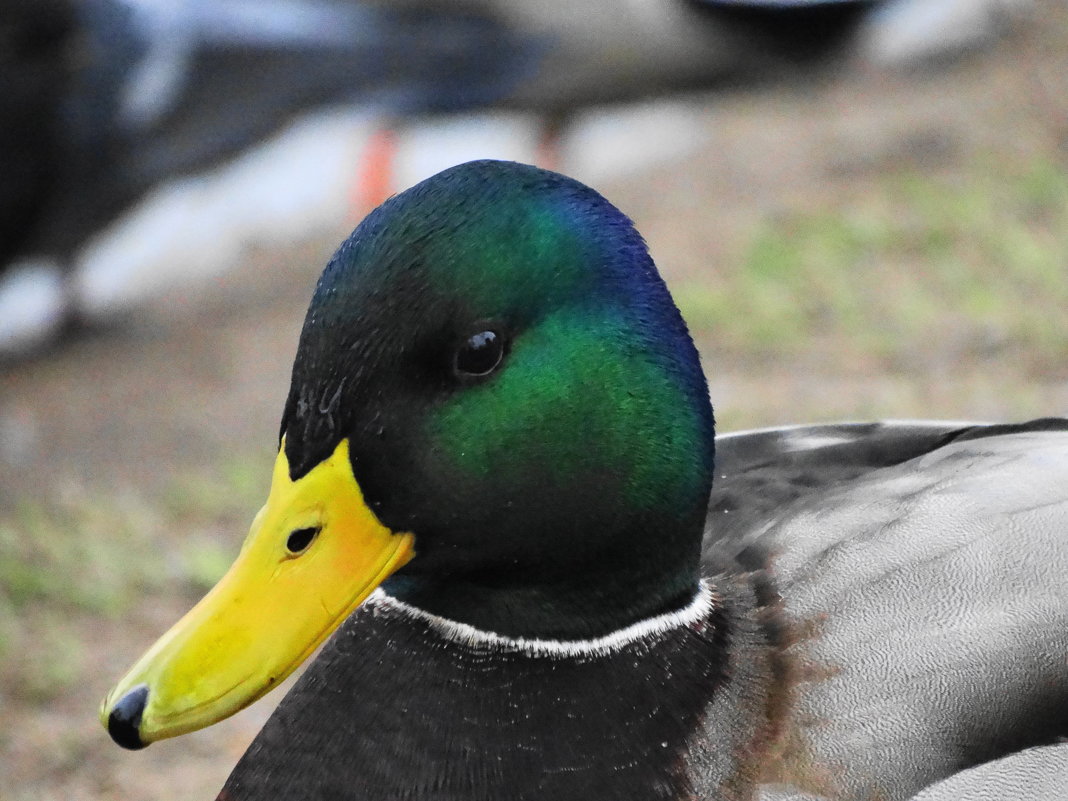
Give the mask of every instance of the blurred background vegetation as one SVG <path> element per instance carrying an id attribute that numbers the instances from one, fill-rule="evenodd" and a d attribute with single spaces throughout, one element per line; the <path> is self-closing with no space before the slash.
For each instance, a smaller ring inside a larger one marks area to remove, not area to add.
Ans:
<path id="1" fill-rule="evenodd" d="M 703 354 L 721 430 L 844 418 L 1016 419 L 1068 412 L 1068 11 L 1054 2 L 1038 5 L 996 44 L 948 63 L 907 70 L 850 69 L 812 80 L 692 96 L 695 147 L 670 159 L 600 179 L 596 187 L 635 219 L 673 291 Z M 320 268 L 353 221 L 329 220 L 289 245 L 242 242 L 234 268 L 203 283 L 173 288 L 36 357 L 0 367 L 0 718 L 0 799 L 163 799 L 174 786 L 209 799 L 269 712 L 270 698 L 215 728 L 132 755 L 114 748 L 96 721 L 96 704 L 122 669 L 207 589 L 228 565 L 267 489 L 289 369 L 307 299 Z"/>

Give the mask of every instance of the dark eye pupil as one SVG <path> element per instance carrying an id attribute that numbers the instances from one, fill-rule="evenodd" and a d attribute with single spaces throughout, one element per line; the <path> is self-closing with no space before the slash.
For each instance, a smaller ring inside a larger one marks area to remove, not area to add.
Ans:
<path id="1" fill-rule="evenodd" d="M 469 337 L 456 354 L 456 369 L 459 373 L 476 376 L 486 375 L 496 368 L 502 359 L 503 351 L 503 344 L 501 338 L 494 331 L 486 330 Z"/>
<path id="2" fill-rule="evenodd" d="M 310 527 L 293 530 L 287 539 L 286 547 L 291 554 L 298 554 L 308 548 L 313 540 L 320 530 L 318 527 Z"/>

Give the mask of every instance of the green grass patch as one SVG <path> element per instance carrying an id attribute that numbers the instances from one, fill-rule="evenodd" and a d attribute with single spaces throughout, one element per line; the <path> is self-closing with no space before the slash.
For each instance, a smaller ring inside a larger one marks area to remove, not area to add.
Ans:
<path id="1" fill-rule="evenodd" d="M 158 520 L 146 507 L 113 501 L 103 504 L 88 496 L 73 498 L 69 496 L 55 503 L 27 502 L 0 520 L 0 603 L 16 611 L 45 602 L 57 609 L 73 610 L 82 609 L 107 614 L 117 613 L 127 604 L 130 593 L 144 589 L 162 574 L 160 555 L 153 547 L 148 533 L 159 526 Z"/>
<path id="2" fill-rule="evenodd" d="M 1060 164 L 1038 160 L 1019 170 L 980 163 L 957 178 L 908 172 L 886 175 L 875 189 L 869 186 L 826 207 L 791 209 L 773 220 L 755 224 L 735 257 L 697 280 L 673 288 L 683 314 L 698 337 L 708 336 L 718 348 L 758 362 L 765 352 L 803 354 L 818 358 L 827 341 L 835 342 L 835 359 L 883 369 L 911 369 L 919 352 L 935 362 L 1018 354 L 1035 373 L 1063 375 L 1068 356 L 1068 176 Z"/>
<path id="3" fill-rule="evenodd" d="M 155 497 L 113 491 L 101 492 L 80 486 L 52 487 L 46 496 L 16 503 L 12 509 L 0 509 L 0 676 L 5 691 L 28 700 L 45 701 L 67 689 L 81 674 L 95 619 L 118 618 L 148 596 L 172 596 L 191 603 L 215 583 L 235 557 L 256 509 L 264 501 L 266 479 L 250 463 L 236 460 L 208 472 L 179 476 Z"/>

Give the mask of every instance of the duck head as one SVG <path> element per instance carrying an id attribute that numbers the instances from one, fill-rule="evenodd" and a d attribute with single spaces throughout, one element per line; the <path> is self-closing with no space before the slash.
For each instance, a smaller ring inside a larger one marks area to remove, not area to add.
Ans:
<path id="1" fill-rule="evenodd" d="M 388 201 L 368 216 L 334 255 L 316 286 L 297 349 L 269 497 L 232 568 L 215 589 L 154 645 L 105 699 L 100 717 L 118 743 L 131 748 L 209 725 L 254 701 L 290 673 L 380 584 L 385 591 L 429 612 L 508 636 L 568 639 L 593 637 L 689 602 L 697 586 L 701 537 L 713 466 L 713 418 L 698 356 L 681 317 L 631 221 L 596 192 L 564 176 L 519 164 L 485 161 L 452 167 Z"/>

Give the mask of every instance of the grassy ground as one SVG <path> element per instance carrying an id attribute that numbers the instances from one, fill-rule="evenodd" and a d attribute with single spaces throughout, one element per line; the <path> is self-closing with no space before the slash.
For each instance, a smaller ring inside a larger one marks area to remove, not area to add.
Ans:
<path id="1" fill-rule="evenodd" d="M 1068 359 L 1063 316 L 1068 303 L 1064 256 L 1068 251 L 1068 178 L 1062 166 L 1039 156 L 1015 174 L 1003 174 L 1001 166 L 976 157 L 963 180 L 947 176 L 926 176 L 908 167 L 878 177 L 874 186 L 851 192 L 832 205 L 813 209 L 792 208 L 754 224 L 730 266 L 703 280 L 691 279 L 678 285 L 675 295 L 694 329 L 717 332 L 719 347 L 747 360 L 771 353 L 775 359 L 808 353 L 816 345 L 832 346 L 837 358 L 869 370 L 899 372 L 930 356 L 931 341 L 953 349 L 953 358 L 976 363 L 1008 353 L 1025 361 L 1024 368 L 1037 376 L 1061 369 Z"/>
<path id="2" fill-rule="evenodd" d="M 637 220 L 680 303 L 704 355 L 722 429 L 807 420 L 886 417 L 1016 418 L 1068 412 L 1068 105 L 1068 21 L 1052 9 L 1042 25 L 1028 27 L 995 52 L 933 76 L 853 76 L 817 87 L 776 89 L 718 99 L 709 147 L 686 162 L 601 188 Z M 210 798 L 269 710 L 270 700 L 211 730 L 131 755 L 112 747 L 94 719 L 99 698 L 134 658 L 211 584 L 230 560 L 266 490 L 289 365 L 311 283 L 341 232 L 334 231 L 288 253 L 249 253 L 248 266 L 207 293 L 173 298 L 115 330 L 79 341 L 38 362 L 7 371 L 0 382 L 0 715 L 0 797 L 6 800 Z"/>

